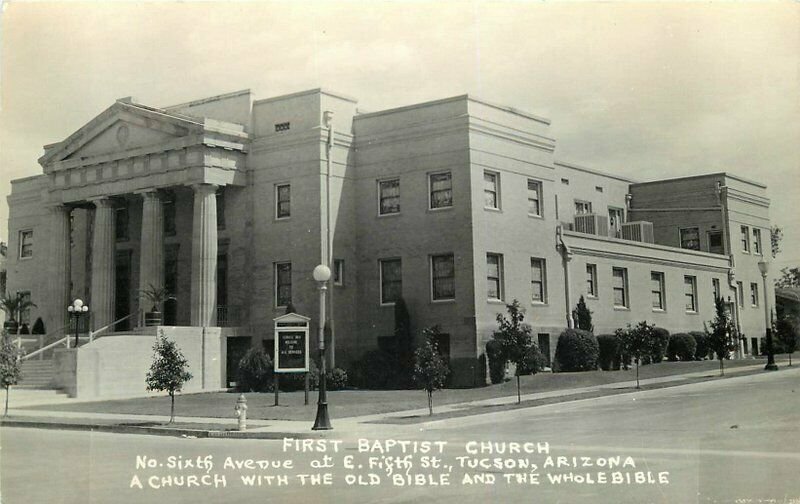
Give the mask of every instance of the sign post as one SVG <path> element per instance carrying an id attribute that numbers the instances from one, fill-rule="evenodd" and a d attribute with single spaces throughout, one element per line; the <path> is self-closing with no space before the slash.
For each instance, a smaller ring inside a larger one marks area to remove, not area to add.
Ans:
<path id="1" fill-rule="evenodd" d="M 295 313 L 290 313 L 274 319 L 274 341 L 275 405 L 279 405 L 279 376 L 284 373 L 306 373 L 306 405 L 308 392 L 309 352 L 309 318 Z"/>

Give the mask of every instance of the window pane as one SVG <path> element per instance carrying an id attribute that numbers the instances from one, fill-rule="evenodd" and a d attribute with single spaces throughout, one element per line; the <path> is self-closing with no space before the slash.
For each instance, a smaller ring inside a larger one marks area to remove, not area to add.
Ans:
<path id="1" fill-rule="evenodd" d="M 596 271 L 595 266 L 587 263 L 586 270 L 587 294 L 591 296 L 596 296 L 596 286 L 595 288 Z"/>
<path id="2" fill-rule="evenodd" d="M 627 307 L 626 278 L 626 273 L 624 268 L 612 268 L 612 285 L 614 297 L 614 306 Z"/>
<path id="3" fill-rule="evenodd" d="M 694 250 L 700 250 L 699 228 L 690 228 L 686 229 L 680 229 L 681 248 L 685 249 Z"/>
<path id="4" fill-rule="evenodd" d="M 684 277 L 685 297 L 685 307 L 687 311 L 696 311 L 695 288 L 695 277 L 686 276 Z"/>
<path id="5" fill-rule="evenodd" d="M 540 194 L 541 186 L 539 182 L 531 180 L 528 180 L 528 213 L 534 215 L 541 215 L 540 208 Z"/>
<path id="6" fill-rule="evenodd" d="M 537 302 L 545 302 L 544 289 L 545 283 L 544 276 L 544 262 L 540 259 L 531 259 L 531 279 L 532 301 Z"/>
<path id="7" fill-rule="evenodd" d="M 489 208 L 497 208 L 497 175 L 489 173 L 484 173 L 484 186 L 485 202 L 485 206 Z"/>
<path id="8" fill-rule="evenodd" d="M 451 173 L 445 173 L 443 174 L 436 174 L 430 175 L 431 191 L 431 208 L 440 208 L 452 206 Z"/>
<path id="9" fill-rule="evenodd" d="M 276 263 L 276 306 L 286 306 L 291 303 L 292 296 L 291 287 L 291 263 Z"/>
<path id="10" fill-rule="evenodd" d="M 394 303 L 402 296 L 402 276 L 401 261 L 398 259 L 391 260 L 382 260 L 380 264 L 381 270 L 381 303 Z"/>
<path id="11" fill-rule="evenodd" d="M 380 215 L 398 213 L 400 210 L 400 189 L 399 180 L 381 181 L 380 184 Z"/>
<path id="12" fill-rule="evenodd" d="M 278 218 L 284 218 L 290 216 L 290 208 L 291 192 L 290 185 L 281 185 L 277 187 L 277 200 L 276 213 Z"/>
<path id="13" fill-rule="evenodd" d="M 432 270 L 433 300 L 446 299 L 451 299 L 455 297 L 454 284 L 454 258 L 451 254 L 444 256 L 432 256 Z"/>

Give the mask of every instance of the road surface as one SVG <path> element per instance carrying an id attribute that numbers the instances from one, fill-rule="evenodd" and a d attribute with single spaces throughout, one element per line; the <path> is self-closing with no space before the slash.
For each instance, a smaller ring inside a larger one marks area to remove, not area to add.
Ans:
<path id="1" fill-rule="evenodd" d="M 333 431 L 313 446 L 279 440 L 198 439 L 12 428 L 0 428 L 1 503 L 168 503 L 172 502 L 389 503 L 415 502 L 646 503 L 800 503 L 800 369 L 589 400 L 405 426 L 365 426 L 357 431 Z M 332 468 L 311 467 L 312 460 Z M 504 454 L 482 452 L 506 449 Z"/>

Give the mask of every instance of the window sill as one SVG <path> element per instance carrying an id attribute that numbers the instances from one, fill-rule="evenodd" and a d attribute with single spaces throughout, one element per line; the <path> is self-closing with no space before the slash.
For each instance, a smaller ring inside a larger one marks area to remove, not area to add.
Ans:
<path id="1" fill-rule="evenodd" d="M 289 217 L 276 217 L 274 218 L 274 222 L 278 222 L 287 221 L 291 219 L 290 215 Z"/>
<path id="2" fill-rule="evenodd" d="M 494 298 L 491 298 L 487 299 L 487 304 L 501 305 L 505 305 L 506 304 L 504 300 Z"/>
<path id="3" fill-rule="evenodd" d="M 397 211 L 399 212 L 396 212 L 381 214 L 380 213 L 376 216 L 379 218 L 385 218 L 396 217 L 401 215 L 401 212 Z"/>
<path id="4" fill-rule="evenodd" d="M 585 299 L 592 300 L 599 300 L 599 296 L 586 294 Z"/>
<path id="5" fill-rule="evenodd" d="M 698 315 L 698 312 L 696 311 L 688 310 L 684 312 L 688 315 Z"/>
<path id="6" fill-rule="evenodd" d="M 33 258 L 32 254 L 31 256 L 21 257 L 19 257 L 19 261 L 25 261 L 32 260 Z"/>
<path id="7" fill-rule="evenodd" d="M 391 302 L 385 303 L 382 302 L 378 305 L 381 307 L 386 307 L 386 308 L 390 307 L 394 307 L 396 303 L 395 302 Z"/>
<path id="8" fill-rule="evenodd" d="M 451 206 L 443 207 L 431 208 L 429 207 L 427 211 L 430 212 L 435 212 L 448 211 L 453 209 L 454 208 L 451 204 Z"/>
<path id="9" fill-rule="evenodd" d="M 528 217 L 531 218 L 540 220 L 544 220 L 544 216 L 542 215 L 527 213 Z"/>
<path id="10" fill-rule="evenodd" d="M 548 302 L 540 301 L 532 301 L 531 304 L 532 306 L 539 307 L 545 307 L 549 306 L 549 303 Z"/>
<path id="11" fill-rule="evenodd" d="M 630 311 L 630 309 L 629 307 L 621 306 L 615 306 L 612 308 L 616 311 Z"/>
<path id="12" fill-rule="evenodd" d="M 652 312 L 657 313 L 666 313 L 666 310 L 661 308 L 652 308 Z"/>
<path id="13" fill-rule="evenodd" d="M 450 298 L 448 299 L 432 299 L 431 302 L 433 304 L 451 304 L 456 302 L 456 298 Z"/>
<path id="14" fill-rule="evenodd" d="M 489 207 L 484 207 L 485 212 L 486 211 L 498 213 L 503 213 L 502 209 L 501 208 Z"/>

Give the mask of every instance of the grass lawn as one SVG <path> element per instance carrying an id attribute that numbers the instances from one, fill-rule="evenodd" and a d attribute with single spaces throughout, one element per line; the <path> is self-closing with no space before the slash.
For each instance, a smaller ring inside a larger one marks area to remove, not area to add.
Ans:
<path id="1" fill-rule="evenodd" d="M 332 419 L 426 408 L 427 404 L 425 393 L 419 390 L 376 391 L 368 390 L 343 390 L 328 392 L 329 415 Z M 522 394 L 593 386 L 603 384 L 625 382 L 633 384 L 636 372 L 632 369 L 625 371 L 597 371 L 577 373 L 542 373 L 532 376 L 523 376 L 521 382 Z M 280 406 L 274 406 L 274 393 L 247 393 L 248 418 L 271 420 L 305 420 L 313 423 L 316 412 L 316 392 L 310 393 L 310 404 L 305 407 L 303 391 L 280 393 Z M 164 415 L 169 414 L 169 397 L 150 397 L 136 399 L 103 401 L 84 403 L 49 405 L 31 408 L 43 410 L 124 414 L 147 414 Z M 232 418 L 238 393 L 232 392 L 188 394 L 176 396 L 176 415 L 183 416 L 223 418 Z M 516 382 L 513 378 L 510 382 L 473 389 L 448 389 L 434 392 L 434 406 L 516 395 Z M 718 361 L 697 361 L 693 362 L 664 362 L 640 367 L 640 379 L 646 379 L 694 372 L 707 371 L 712 377 L 718 373 L 719 366 Z M 725 361 L 726 369 L 765 363 L 763 359 Z M 786 356 L 776 356 L 777 363 L 782 366 L 787 364 Z"/>

